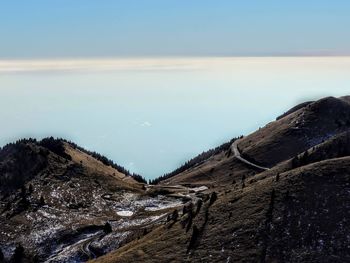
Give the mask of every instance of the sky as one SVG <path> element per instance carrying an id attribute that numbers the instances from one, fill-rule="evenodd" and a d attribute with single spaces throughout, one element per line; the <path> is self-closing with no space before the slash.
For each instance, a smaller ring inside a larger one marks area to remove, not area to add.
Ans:
<path id="1" fill-rule="evenodd" d="M 329 96 L 349 95 L 350 77 L 350 1 L 345 0 L 122 0 L 11 0 L 0 2 L 0 147 L 21 138 L 54 136 L 69 139 L 86 148 L 101 153 L 133 172 L 139 173 L 150 179 L 175 169 L 187 160 L 236 136 L 249 134 L 299 102 Z"/>
<path id="2" fill-rule="evenodd" d="M 0 59 L 20 59 L 133 57 L 184 56 L 274 56 L 329 55 L 350 55 L 350 35 L 348 31 L 350 24 L 350 0 L 290 0 L 286 1 L 274 0 L 217 0 L 73 0 L 23 0 L 0 1 Z"/>

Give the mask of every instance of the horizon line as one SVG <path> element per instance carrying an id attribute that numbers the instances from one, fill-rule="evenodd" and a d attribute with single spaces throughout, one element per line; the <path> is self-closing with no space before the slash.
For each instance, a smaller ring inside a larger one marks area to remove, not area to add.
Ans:
<path id="1" fill-rule="evenodd" d="M 0 74 L 13 73 L 36 72 L 87 72 L 96 71 L 100 72 L 123 71 L 137 70 L 138 71 L 151 71 L 160 70 L 164 71 L 179 70 L 197 70 L 212 69 L 216 67 L 228 66 L 235 66 L 239 65 L 244 66 L 247 62 L 251 65 L 252 62 L 263 63 L 273 63 L 282 61 L 286 62 L 303 60 L 313 62 L 321 62 L 324 60 L 338 61 L 350 59 L 350 55 L 346 56 L 230 56 L 217 56 L 173 57 L 108 57 L 93 58 L 89 57 L 83 58 L 52 58 L 30 59 L 0 59 Z"/>
<path id="2" fill-rule="evenodd" d="M 44 60 L 84 60 L 121 59 L 151 59 L 158 58 L 156 59 L 177 58 L 265 58 L 292 57 L 350 57 L 350 53 L 335 53 L 329 54 L 325 53 L 313 54 L 312 53 L 306 54 L 301 54 L 297 53 L 295 54 L 285 53 L 287 54 L 282 53 L 280 54 L 261 54 L 239 55 L 217 55 L 213 54 L 203 55 L 157 55 L 129 55 L 93 56 L 54 56 L 40 57 L 42 56 L 34 57 L 29 57 L 25 56 L 21 57 L 0 57 L 0 61 L 18 61 L 37 60 L 35 61 Z"/>

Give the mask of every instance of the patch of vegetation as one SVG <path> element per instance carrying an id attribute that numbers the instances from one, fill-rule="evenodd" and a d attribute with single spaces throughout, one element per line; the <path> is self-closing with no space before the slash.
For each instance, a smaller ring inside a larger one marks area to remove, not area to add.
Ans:
<path id="1" fill-rule="evenodd" d="M 29 139 L 27 140 L 19 140 L 14 143 L 7 144 L 7 145 L 0 149 L 0 192 L 6 193 L 15 189 L 21 188 L 26 182 L 30 180 L 44 169 L 47 165 L 47 161 L 46 154 L 44 149 L 37 149 L 30 144 L 36 143 L 36 139 Z"/>
<path id="2" fill-rule="evenodd" d="M 71 156 L 65 152 L 65 149 L 62 140 L 53 138 L 54 137 L 48 137 L 50 138 L 45 138 L 39 142 L 39 145 L 44 147 L 48 149 L 54 153 L 66 159 L 71 160 L 72 160 Z"/>
<path id="3" fill-rule="evenodd" d="M 107 234 L 111 233 L 112 231 L 112 227 L 110 223 L 108 222 L 106 222 L 103 228 L 104 233 Z"/>
<path id="4" fill-rule="evenodd" d="M 9 149 L 10 149 L 14 146 L 18 146 L 23 144 L 32 143 L 37 143 L 37 140 L 32 138 L 28 138 L 30 139 L 22 139 L 18 140 L 15 142 L 6 144 L 4 147 L 0 147 L 0 157 L 5 153 L 9 151 Z"/>
<path id="5" fill-rule="evenodd" d="M 187 254 L 191 249 L 193 249 L 198 238 L 199 234 L 199 229 L 194 224 L 191 237 L 187 250 Z"/>
<path id="6" fill-rule="evenodd" d="M 44 157 L 47 153 L 48 150 L 68 160 L 73 159 L 65 151 L 63 142 L 69 143 L 72 147 L 92 156 L 106 165 L 114 168 L 125 175 L 130 176 L 137 181 L 141 183 L 148 183 L 140 174 L 131 173 L 123 167 L 114 163 L 113 161 L 98 153 L 87 150 L 70 141 L 59 138 L 49 137 L 39 141 L 33 138 L 25 139 L 20 139 L 13 143 L 9 143 L 0 149 L 0 174 L 5 175 L 0 177 L 0 185 L 6 185 L 12 189 L 19 188 L 26 182 L 25 178 L 30 178 L 38 173 L 46 165 L 46 161 Z M 33 144 L 44 147 L 39 149 L 38 155 L 34 154 L 33 150 L 28 145 Z M 2 159 L 6 159 L 10 154 L 13 161 L 5 163 L 4 164 Z M 14 167 L 16 163 L 22 165 Z M 22 160 L 31 160 L 27 163 Z M 31 168 L 27 166 L 31 164 Z M 10 177 L 9 174 L 13 174 Z"/>

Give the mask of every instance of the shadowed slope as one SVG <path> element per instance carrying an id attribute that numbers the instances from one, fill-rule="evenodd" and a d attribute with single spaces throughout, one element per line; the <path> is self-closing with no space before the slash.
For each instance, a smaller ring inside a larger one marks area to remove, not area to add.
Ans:
<path id="1" fill-rule="evenodd" d="M 304 151 L 350 128 L 350 104 L 341 99 L 337 99 L 332 97 L 328 97 L 307 105 L 307 106 L 296 111 L 274 122 L 272 122 L 252 134 L 245 137 L 241 140 L 238 146 L 242 156 L 249 160 L 251 160 L 255 163 L 270 167 L 280 162 L 288 159 L 299 153 Z"/>
<path id="2" fill-rule="evenodd" d="M 1 226 L 0 237 L 0 250 L 7 261 L 13 261 L 16 256 L 16 249 L 22 250 L 21 258 L 24 262 L 43 261 L 51 258 L 53 262 L 61 262 L 66 260 L 87 261 L 92 253 L 82 252 L 79 242 L 93 238 L 111 238 L 105 230 L 105 226 L 110 219 L 119 219 L 117 206 L 122 207 L 127 200 L 124 195 L 128 194 L 136 197 L 144 194 L 143 185 L 113 168 L 105 165 L 93 157 L 71 147 L 71 145 L 59 140 L 46 139 L 40 142 L 33 140 L 22 140 L 14 144 L 9 144 L 0 151 L 0 222 Z M 109 246 L 99 244 L 99 254 L 105 253 L 117 246 L 109 242 Z"/>
<path id="3" fill-rule="evenodd" d="M 192 223 L 192 230 L 188 232 L 181 225 L 181 220 L 186 220 L 186 215 L 170 229 L 166 226 L 159 228 L 142 239 L 129 244 L 119 250 L 100 258 L 96 262 L 203 262 L 344 262 L 350 259 L 350 254 L 348 248 L 350 244 L 346 234 L 350 231 L 350 226 L 346 223 L 349 218 L 350 190 L 350 157 L 345 157 L 321 162 L 286 172 L 281 175 L 277 182 L 273 176 L 248 185 L 243 189 L 220 193 L 217 201 L 212 205 L 205 203 Z M 193 246 L 189 247 L 194 234 L 198 235 Z M 199 230 L 194 232 L 194 227 Z"/>

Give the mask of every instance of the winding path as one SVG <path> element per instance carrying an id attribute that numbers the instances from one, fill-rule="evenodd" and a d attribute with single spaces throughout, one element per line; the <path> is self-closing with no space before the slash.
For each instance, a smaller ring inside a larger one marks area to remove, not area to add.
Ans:
<path id="1" fill-rule="evenodd" d="M 96 256 L 90 249 L 90 245 L 95 241 L 101 238 L 106 234 L 104 233 L 100 233 L 86 240 L 80 245 L 80 249 L 82 253 L 86 255 L 89 259 L 93 259 L 97 257 Z"/>
<path id="2" fill-rule="evenodd" d="M 100 239 L 106 235 L 104 232 L 93 236 L 83 241 L 80 245 L 80 251 L 87 256 L 90 260 L 93 259 L 97 258 L 97 255 L 92 251 L 91 251 L 90 247 L 93 242 Z M 169 213 L 165 213 L 165 214 L 161 216 L 155 220 L 143 223 L 143 224 L 133 226 L 125 228 L 118 229 L 118 232 L 123 232 L 133 230 L 137 230 L 150 226 L 152 226 L 163 220 L 167 218 L 168 214 Z"/>
<path id="3" fill-rule="evenodd" d="M 238 146 L 239 138 L 232 143 L 231 148 L 230 146 L 231 151 L 237 159 L 246 164 L 255 168 L 257 168 L 266 171 L 271 169 L 266 167 L 260 166 L 251 162 L 247 160 L 242 157 L 239 151 Z"/>

